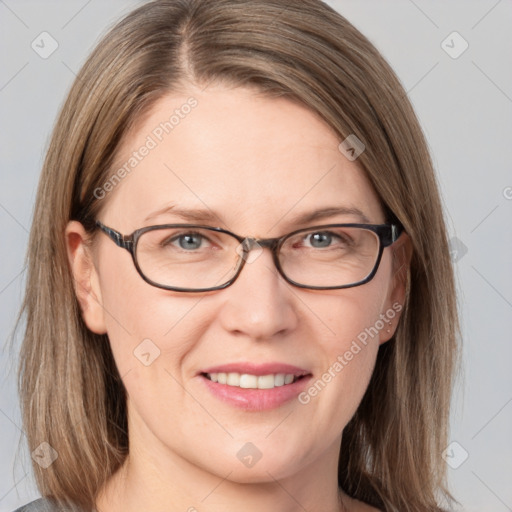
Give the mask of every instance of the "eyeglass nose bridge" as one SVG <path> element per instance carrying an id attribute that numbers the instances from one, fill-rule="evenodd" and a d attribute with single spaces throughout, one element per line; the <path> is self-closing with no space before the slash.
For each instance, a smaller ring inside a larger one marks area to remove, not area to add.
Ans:
<path id="1" fill-rule="evenodd" d="M 246 263 L 252 263 L 257 257 L 252 260 L 250 258 L 250 254 L 253 249 L 262 249 L 267 248 L 271 251 L 274 264 L 279 274 L 288 282 L 288 278 L 284 274 L 279 261 L 277 249 L 282 238 L 274 238 L 262 239 L 251 237 L 246 237 L 241 239 L 240 246 L 242 247 L 242 251 L 237 251 L 239 255 L 239 262 L 238 269 L 236 273 L 226 286 L 231 285 L 240 275 Z"/>
<path id="2" fill-rule="evenodd" d="M 275 257 L 277 256 L 276 251 L 280 238 L 276 238 L 260 239 L 251 237 L 247 237 L 241 242 L 244 254 L 243 253 L 244 259 L 248 256 L 251 250 L 259 248 L 269 248 Z"/>

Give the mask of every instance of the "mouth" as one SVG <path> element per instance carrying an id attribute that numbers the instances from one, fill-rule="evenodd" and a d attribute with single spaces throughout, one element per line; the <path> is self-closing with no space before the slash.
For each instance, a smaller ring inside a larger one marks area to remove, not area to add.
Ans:
<path id="1" fill-rule="evenodd" d="M 212 382 L 238 388 L 247 389 L 259 389 L 261 390 L 272 389 L 276 387 L 284 387 L 292 384 L 312 374 L 306 373 L 299 374 L 289 373 L 272 373 L 261 375 L 257 375 L 248 373 L 228 372 L 202 372 L 200 375 Z"/>
<path id="2" fill-rule="evenodd" d="M 312 373 L 294 366 L 282 364 L 270 364 L 256 365 L 252 363 L 235 363 L 206 369 L 197 374 L 205 389 L 218 399 L 231 406 L 240 410 L 257 412 L 275 409 L 290 403 L 307 387 L 308 383 L 313 377 Z"/>

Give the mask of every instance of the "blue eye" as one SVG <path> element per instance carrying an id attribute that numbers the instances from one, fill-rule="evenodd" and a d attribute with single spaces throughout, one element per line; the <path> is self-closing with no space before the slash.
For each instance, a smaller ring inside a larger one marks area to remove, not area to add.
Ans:
<path id="1" fill-rule="evenodd" d="M 325 247 L 329 245 L 332 241 L 332 237 L 329 233 L 325 232 L 318 232 L 320 233 L 316 233 L 308 235 L 310 243 L 314 246 L 316 245 L 314 245 L 313 241 L 318 243 L 320 244 L 315 247 Z"/>
<path id="2" fill-rule="evenodd" d="M 158 245 L 162 248 L 171 249 L 182 249 L 186 251 L 194 251 L 200 249 L 204 240 L 209 240 L 206 236 L 197 232 L 183 232 L 179 233 L 173 232 L 170 236 L 166 236 Z"/>
<path id="3" fill-rule="evenodd" d="M 187 250 L 199 249 L 204 238 L 202 235 L 194 233 L 186 233 L 188 234 L 183 234 L 176 237 L 172 240 L 178 240 L 180 248 Z"/>
<path id="4" fill-rule="evenodd" d="M 343 236 L 343 233 L 336 233 L 329 231 L 322 231 L 320 232 L 313 232 L 308 234 L 304 236 L 303 240 L 308 240 L 311 247 L 316 248 L 325 248 L 332 247 L 334 244 L 344 246 L 350 244 L 350 240 L 347 236 Z"/>

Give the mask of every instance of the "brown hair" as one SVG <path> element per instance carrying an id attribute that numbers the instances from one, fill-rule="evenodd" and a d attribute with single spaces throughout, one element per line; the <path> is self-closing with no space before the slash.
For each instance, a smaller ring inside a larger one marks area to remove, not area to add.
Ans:
<path id="1" fill-rule="evenodd" d="M 21 352 L 19 385 L 24 426 L 31 451 L 44 440 L 56 450 L 59 456 L 46 470 L 33 462 L 37 482 L 42 495 L 90 509 L 100 489 L 123 462 L 128 452 L 126 394 L 111 353 L 108 337 L 90 332 L 82 319 L 67 258 L 64 231 L 69 219 L 79 220 L 91 231 L 99 211 L 109 200 L 100 201 L 93 192 L 113 175 L 112 165 L 124 136 L 161 96 L 192 84 L 224 83 L 236 86 L 249 86 L 270 97 L 283 96 L 314 110 L 343 139 L 354 133 L 367 147 L 358 159 L 382 201 L 390 220 L 400 220 L 412 242 L 413 254 L 407 277 L 407 296 L 395 337 L 380 348 L 374 374 L 357 412 L 344 431 L 339 464 L 339 486 L 351 496 L 388 511 L 436 511 L 438 493 L 450 498 L 445 486 L 445 467 L 440 455 L 447 442 L 447 424 L 459 329 L 454 280 L 438 187 L 424 136 L 402 85 L 376 48 L 346 19 L 319 0 L 161 0 L 148 3 L 131 12 L 103 38 L 79 72 L 56 123 L 40 179 L 28 249 L 28 280 L 20 317 L 26 316 L 26 329 Z"/>

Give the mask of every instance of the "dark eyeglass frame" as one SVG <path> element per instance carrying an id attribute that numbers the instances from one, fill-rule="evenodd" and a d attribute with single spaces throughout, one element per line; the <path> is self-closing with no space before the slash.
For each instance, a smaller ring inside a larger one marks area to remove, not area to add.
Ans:
<path id="1" fill-rule="evenodd" d="M 273 261 L 280 274 L 288 283 L 301 288 L 323 290 L 351 288 L 368 282 L 376 275 L 382 256 L 383 250 L 397 241 L 404 229 L 400 223 L 384 224 L 363 224 L 353 223 L 329 224 L 302 228 L 277 238 L 257 239 L 249 237 L 243 237 L 222 228 L 202 225 L 188 224 L 168 224 L 148 226 L 136 230 L 128 235 L 124 235 L 96 220 L 96 225 L 118 246 L 128 251 L 131 255 L 135 266 L 142 279 L 152 286 L 167 290 L 187 292 L 203 292 L 223 289 L 231 285 L 239 276 L 246 262 L 247 257 L 253 246 L 257 244 L 263 248 L 268 248 L 272 251 Z M 151 280 L 144 275 L 137 261 L 136 249 L 139 238 L 148 231 L 167 228 L 188 228 L 193 229 L 198 228 L 227 234 L 235 238 L 243 246 L 243 253 L 240 257 L 241 262 L 235 274 L 228 282 L 215 287 L 196 289 L 182 288 L 163 285 Z M 310 286 L 297 283 L 286 276 L 279 262 L 278 253 L 281 247 L 288 238 L 302 232 L 307 232 L 313 230 L 321 230 L 335 227 L 349 227 L 362 228 L 375 232 L 379 239 L 379 253 L 373 269 L 366 278 L 356 283 L 339 286 Z"/>

